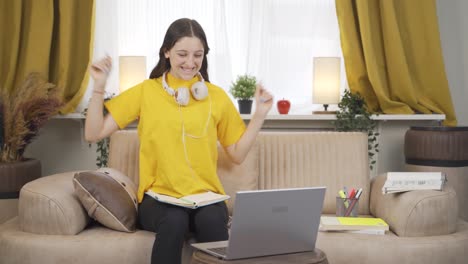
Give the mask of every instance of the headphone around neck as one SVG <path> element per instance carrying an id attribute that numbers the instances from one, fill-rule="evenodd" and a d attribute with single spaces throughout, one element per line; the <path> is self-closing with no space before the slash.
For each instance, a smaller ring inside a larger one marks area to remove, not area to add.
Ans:
<path id="1" fill-rule="evenodd" d="M 177 91 L 172 88 L 167 84 L 166 79 L 166 72 L 164 72 L 162 76 L 162 83 L 163 87 L 169 95 L 173 96 L 178 104 L 184 106 L 188 105 L 190 97 L 189 89 L 185 87 L 181 87 L 177 89 Z M 197 74 L 199 81 L 194 83 L 191 87 L 190 91 L 193 97 L 197 100 L 201 100 L 205 99 L 208 95 L 208 89 L 202 76 L 198 71 Z"/>

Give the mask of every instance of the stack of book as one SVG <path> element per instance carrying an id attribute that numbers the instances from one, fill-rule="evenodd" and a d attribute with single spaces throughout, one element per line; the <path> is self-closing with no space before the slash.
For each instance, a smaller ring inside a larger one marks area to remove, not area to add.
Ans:
<path id="1" fill-rule="evenodd" d="M 404 192 L 408 191 L 419 190 L 442 190 L 443 187 L 446 181 L 446 175 L 440 172 L 387 172 L 387 179 L 382 189 L 383 194 Z"/>
<path id="2" fill-rule="evenodd" d="M 322 216 L 320 225 L 319 230 L 321 231 L 334 232 L 355 233 L 368 234 L 383 235 L 389 230 L 389 226 L 384 220 L 380 218 L 362 217 L 342 217 L 326 216 Z"/>

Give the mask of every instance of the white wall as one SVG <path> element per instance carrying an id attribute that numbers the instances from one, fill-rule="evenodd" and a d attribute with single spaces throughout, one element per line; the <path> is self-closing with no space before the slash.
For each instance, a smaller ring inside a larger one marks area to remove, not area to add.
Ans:
<path id="1" fill-rule="evenodd" d="M 439 27 L 444 58 L 447 76 L 459 126 L 468 126 L 468 109 L 467 105 L 468 101 L 468 15 L 468 1 L 464 0 L 437 0 L 437 5 L 439 21 Z"/>
<path id="2" fill-rule="evenodd" d="M 96 156 L 96 144 L 89 145 L 84 139 L 83 133 L 84 119 L 51 119 L 47 125 L 40 130 L 40 134 L 26 150 L 25 157 L 33 157 L 40 160 L 42 165 L 42 176 L 68 171 L 85 170 L 92 170 L 98 168 L 95 164 Z"/>

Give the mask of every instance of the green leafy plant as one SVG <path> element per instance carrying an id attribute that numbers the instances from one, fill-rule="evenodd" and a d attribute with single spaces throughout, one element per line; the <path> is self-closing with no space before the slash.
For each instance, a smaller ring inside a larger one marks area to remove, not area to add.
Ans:
<path id="1" fill-rule="evenodd" d="M 26 148 L 38 135 L 40 130 L 51 117 L 57 114 L 59 110 L 63 105 L 63 101 L 59 95 L 59 88 L 55 85 L 49 82 L 39 73 L 30 73 L 22 84 L 18 87 L 14 89 L 6 89 L 4 86 L 0 91 L 0 128 L 2 131 L 0 134 L 0 162 L 13 162 L 25 160 L 24 155 Z"/>
<path id="2" fill-rule="evenodd" d="M 109 150 L 110 138 L 108 137 L 97 142 L 97 147 L 96 151 L 98 155 L 97 156 L 96 160 L 96 164 L 99 168 L 106 167 L 107 167 L 109 154 Z"/>
<path id="3" fill-rule="evenodd" d="M 109 152 L 110 138 L 108 137 L 101 140 L 96 143 L 97 146 L 96 151 L 97 155 L 96 160 L 96 165 L 98 168 L 107 167 L 108 163 Z M 104 101 L 105 102 L 109 100 L 113 97 L 114 97 L 114 94 L 108 95 L 106 94 Z M 103 110 L 103 114 L 106 115 L 108 112 L 106 108 L 104 106 Z M 87 108 L 85 108 L 82 113 L 82 114 L 86 116 L 87 114 Z M 91 147 L 92 143 L 88 145 Z"/>
<path id="4" fill-rule="evenodd" d="M 339 109 L 336 114 L 337 119 L 333 122 L 336 131 L 358 131 L 367 133 L 368 137 L 368 150 L 370 169 L 372 170 L 376 163 L 375 156 L 379 151 L 379 145 L 377 141 L 379 134 L 376 130 L 377 122 L 371 118 L 371 113 L 368 111 L 366 103 L 363 97 L 358 93 L 352 93 L 348 90 L 345 90 L 344 94 L 338 106 Z"/>
<path id="5" fill-rule="evenodd" d="M 253 98 L 255 93 L 257 81 L 256 82 L 256 77 L 250 75 L 244 74 L 246 75 L 239 75 L 234 83 L 233 81 L 230 88 L 230 92 L 235 99 L 246 100 Z"/>

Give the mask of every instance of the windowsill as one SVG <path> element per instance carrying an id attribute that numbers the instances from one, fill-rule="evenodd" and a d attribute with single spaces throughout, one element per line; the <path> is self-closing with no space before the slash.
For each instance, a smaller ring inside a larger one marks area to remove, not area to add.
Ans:
<path id="1" fill-rule="evenodd" d="M 373 115 L 370 119 L 386 121 L 395 120 L 409 120 L 407 121 L 416 120 L 424 120 L 441 121 L 445 120 L 445 114 L 416 114 L 400 115 L 384 114 L 379 115 Z M 323 120 L 336 120 L 336 114 L 321 114 L 299 115 L 291 115 L 268 115 L 265 120 L 302 120 L 306 121 Z M 245 120 L 250 120 L 252 116 L 251 114 L 242 114 L 241 117 Z"/>
<path id="2" fill-rule="evenodd" d="M 371 118 L 375 120 L 388 121 L 397 120 L 403 121 L 420 120 L 437 121 L 441 121 L 445 120 L 445 114 L 416 114 L 400 115 L 382 114 L 377 116 L 373 115 Z M 305 121 L 324 120 L 336 120 L 336 115 L 332 114 L 321 114 L 299 115 L 268 115 L 265 120 L 301 120 Z M 80 113 L 70 113 L 72 114 L 57 115 L 52 118 L 56 119 L 85 119 L 84 115 Z M 250 114 L 241 114 L 242 120 L 250 120 L 253 116 Z"/>
<path id="3" fill-rule="evenodd" d="M 275 114 L 273 115 L 268 115 L 263 123 L 262 130 L 319 130 L 329 130 L 334 128 L 332 121 L 336 120 L 336 115 L 332 114 L 284 115 Z M 383 115 L 372 116 L 372 119 L 377 120 L 382 124 L 387 123 L 391 126 L 399 126 L 403 124 L 404 126 L 421 125 L 440 125 L 445 118 L 445 115 L 441 114 L 424 114 L 402 115 Z M 85 117 L 82 113 L 73 113 L 72 114 L 60 115 L 55 116 L 54 119 L 64 119 L 80 121 L 81 125 L 83 125 Z M 242 114 L 241 116 L 246 124 L 251 120 L 252 116 L 251 114 Z M 137 122 L 134 122 L 127 127 L 129 129 L 133 129 L 137 127 Z"/>

